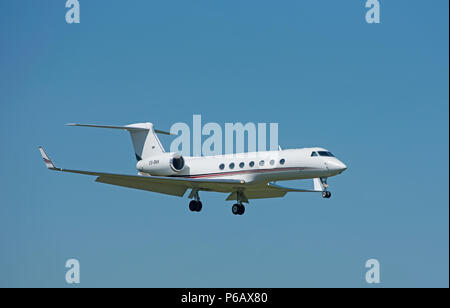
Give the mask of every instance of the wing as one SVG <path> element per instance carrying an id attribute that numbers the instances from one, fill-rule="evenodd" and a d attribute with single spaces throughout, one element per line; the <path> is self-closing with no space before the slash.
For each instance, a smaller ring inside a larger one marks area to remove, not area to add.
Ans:
<path id="1" fill-rule="evenodd" d="M 317 189 L 316 184 L 313 190 L 304 189 L 300 189 L 284 187 L 274 183 L 268 183 L 268 187 L 270 191 L 276 191 L 288 193 L 286 192 L 321 192 L 324 190 L 320 189 Z M 316 180 L 317 179 L 314 179 L 314 183 Z"/>
<path id="2" fill-rule="evenodd" d="M 45 164 L 48 169 L 56 171 L 80 174 L 86 175 L 97 176 L 96 182 L 131 188 L 150 191 L 165 194 L 183 197 L 187 189 L 194 189 L 207 191 L 228 192 L 244 189 L 245 181 L 235 180 L 225 180 L 211 179 L 207 180 L 199 179 L 168 177 L 129 175 L 107 173 L 66 169 L 58 168 L 55 166 L 42 147 L 39 147 L 40 152 Z"/>
<path id="3" fill-rule="evenodd" d="M 315 186 L 313 190 L 292 188 L 284 187 L 274 183 L 268 183 L 267 186 L 259 189 L 250 189 L 248 188 L 242 191 L 241 191 L 244 202 L 248 202 L 249 199 L 257 199 L 274 198 L 278 198 L 283 197 L 289 192 L 320 192 L 324 191 L 316 186 L 316 179 L 314 179 Z M 237 196 L 238 192 L 232 192 L 227 198 L 226 200 L 237 200 Z"/>

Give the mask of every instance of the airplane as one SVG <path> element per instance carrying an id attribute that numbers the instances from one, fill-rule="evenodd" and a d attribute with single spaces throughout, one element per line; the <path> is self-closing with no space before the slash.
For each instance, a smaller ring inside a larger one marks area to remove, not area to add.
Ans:
<path id="1" fill-rule="evenodd" d="M 237 200 L 232 206 L 232 214 L 237 215 L 243 215 L 245 211 L 244 203 L 249 204 L 249 200 L 256 199 L 284 197 L 288 192 L 314 192 L 321 193 L 323 198 L 331 198 L 331 193 L 328 189 L 327 178 L 341 174 L 348 167 L 327 150 L 319 147 L 268 151 L 219 155 L 215 156 L 185 157 L 178 153 L 166 153 L 156 134 L 172 135 L 168 132 L 155 129 L 152 123 L 137 123 L 124 126 L 116 126 L 81 124 L 67 124 L 68 126 L 90 127 L 123 130 L 130 133 L 137 162 L 138 175 L 128 175 L 57 168 L 53 163 L 43 148 L 39 147 L 40 152 L 46 166 L 49 170 L 95 176 L 97 182 L 181 197 L 189 190 L 189 209 L 193 212 L 201 212 L 202 206 L 199 195 L 200 191 L 209 191 L 229 194 L 226 200 Z M 276 182 L 302 179 L 313 179 L 313 189 L 298 189 L 281 186 Z"/>

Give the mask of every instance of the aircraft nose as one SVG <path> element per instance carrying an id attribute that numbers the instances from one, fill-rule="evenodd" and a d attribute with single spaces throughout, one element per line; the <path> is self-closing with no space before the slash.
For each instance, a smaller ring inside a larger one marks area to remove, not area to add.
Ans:
<path id="1" fill-rule="evenodd" d="M 329 167 L 329 168 L 336 172 L 340 173 L 344 172 L 347 168 L 347 166 L 345 164 L 338 160 L 327 163 Z"/>
<path id="2" fill-rule="evenodd" d="M 344 164 L 345 163 L 339 162 L 341 166 L 340 168 L 340 172 L 342 172 L 346 170 L 347 170 L 347 166 Z"/>

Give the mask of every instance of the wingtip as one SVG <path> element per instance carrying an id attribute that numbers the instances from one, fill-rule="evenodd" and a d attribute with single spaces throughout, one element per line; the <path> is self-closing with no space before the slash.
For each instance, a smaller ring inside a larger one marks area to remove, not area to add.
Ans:
<path id="1" fill-rule="evenodd" d="M 42 146 L 39 146 L 39 151 L 40 149 L 41 156 L 44 161 L 45 166 L 49 169 L 53 170 L 57 169 L 47 154 Z"/>

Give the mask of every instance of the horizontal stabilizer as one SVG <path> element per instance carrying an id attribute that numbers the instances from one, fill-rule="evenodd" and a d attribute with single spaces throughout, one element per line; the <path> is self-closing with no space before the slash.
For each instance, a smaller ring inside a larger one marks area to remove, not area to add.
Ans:
<path id="1" fill-rule="evenodd" d="M 161 143 L 156 134 L 172 135 L 170 132 L 154 129 L 153 123 L 148 122 L 144 123 L 136 123 L 123 126 L 100 125 L 92 124 L 82 124 L 70 123 L 65 126 L 73 126 L 97 128 L 103 128 L 119 130 L 124 130 L 129 132 L 131 137 L 134 149 L 134 153 L 137 161 L 149 158 L 149 157 L 161 154 L 165 152 L 165 151 Z"/>
<path id="2" fill-rule="evenodd" d="M 139 124 L 135 124 L 124 126 L 119 126 L 101 125 L 83 124 L 69 123 L 65 125 L 68 126 L 88 127 L 95 128 L 104 128 L 113 129 L 126 130 L 131 132 L 136 131 L 145 131 L 151 129 L 145 125 L 147 123 Z M 154 132 L 157 133 L 167 135 L 174 135 L 169 132 L 164 131 L 160 130 L 154 129 Z"/>

